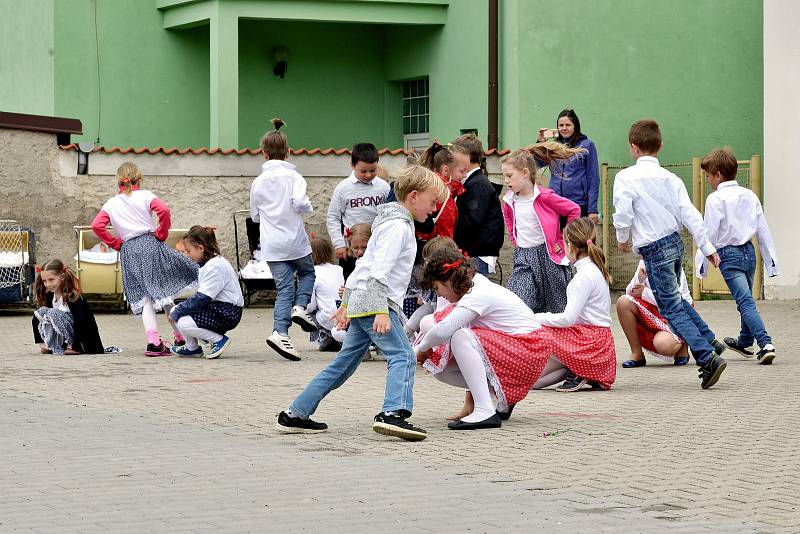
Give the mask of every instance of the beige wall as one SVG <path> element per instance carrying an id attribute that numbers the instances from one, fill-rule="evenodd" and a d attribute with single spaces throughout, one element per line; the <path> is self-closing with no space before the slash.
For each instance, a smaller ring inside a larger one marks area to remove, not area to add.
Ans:
<path id="1" fill-rule="evenodd" d="M 800 161 L 795 154 L 800 143 L 800 131 L 796 125 L 800 112 L 800 95 L 797 90 L 797 84 L 800 79 L 800 42 L 797 38 L 797 30 L 800 26 L 800 3 L 795 0 L 769 0 L 764 2 L 764 195 L 765 211 L 778 253 L 780 276 L 765 279 L 765 298 L 786 299 L 800 299 L 800 248 L 798 244 L 796 219 L 793 215 L 800 204 Z"/>
<path id="2" fill-rule="evenodd" d="M 33 229 L 37 238 L 37 262 L 55 258 L 71 261 L 76 252 L 77 242 L 73 225 L 88 225 L 106 200 L 116 193 L 115 170 L 124 161 L 132 161 L 143 171 L 144 187 L 152 190 L 171 207 L 173 228 L 187 228 L 195 223 L 216 227 L 223 254 L 234 262 L 234 245 L 233 211 L 249 208 L 249 188 L 254 177 L 259 173 L 263 158 L 255 155 L 189 154 L 129 154 L 95 152 L 90 155 L 89 175 L 76 175 L 78 152 L 57 148 L 54 135 L 0 128 L 0 188 L 3 194 L 0 218 L 16 219 Z M 325 216 L 333 189 L 350 172 L 349 155 L 293 155 L 290 160 L 307 179 L 310 198 L 315 209 L 306 220 L 309 231 L 326 236 Z M 381 157 L 381 163 L 391 171 L 405 166 L 405 155 Z M 241 254 L 246 254 L 244 215 L 239 217 Z M 497 158 L 490 158 L 489 169 L 497 180 Z M 510 251 L 504 251 L 504 257 L 508 259 Z"/>

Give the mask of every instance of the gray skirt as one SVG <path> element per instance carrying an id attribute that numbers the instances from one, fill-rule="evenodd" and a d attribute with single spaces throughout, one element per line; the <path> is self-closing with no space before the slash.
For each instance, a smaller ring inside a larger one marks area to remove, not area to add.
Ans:
<path id="1" fill-rule="evenodd" d="M 153 234 L 144 234 L 124 242 L 121 249 L 123 291 L 133 313 L 140 314 L 146 300 L 150 299 L 158 311 L 173 304 L 176 296 L 197 285 L 199 268 L 197 264 L 157 239 Z"/>
<path id="2" fill-rule="evenodd" d="M 553 262 L 548 253 L 545 243 L 539 246 L 528 248 L 516 248 L 514 254 L 514 266 L 507 285 L 508 289 L 515 293 L 535 313 L 560 313 L 564 311 L 567 302 L 566 291 L 567 286 L 572 278 L 572 272 L 569 266 L 560 265 Z"/>
<path id="3" fill-rule="evenodd" d="M 41 307 L 33 313 L 39 321 L 38 330 L 47 348 L 55 354 L 63 355 L 65 345 L 74 343 L 74 321 L 72 314 L 58 309 L 46 307 Z"/>

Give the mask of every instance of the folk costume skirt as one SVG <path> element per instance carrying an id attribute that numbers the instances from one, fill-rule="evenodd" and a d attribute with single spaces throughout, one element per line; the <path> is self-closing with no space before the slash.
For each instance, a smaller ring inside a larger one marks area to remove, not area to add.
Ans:
<path id="1" fill-rule="evenodd" d="M 546 326 L 542 327 L 544 337 L 548 338 L 552 354 L 575 374 L 592 382 L 596 382 L 604 389 L 610 389 L 615 380 L 616 374 L 616 355 L 614 341 L 611 328 L 593 325 L 579 324 L 571 327 L 559 328 Z"/>
<path id="2" fill-rule="evenodd" d="M 506 287 L 516 294 L 535 313 L 560 313 L 564 311 L 567 302 L 566 289 L 572 278 L 572 272 L 569 266 L 556 264 L 550 257 L 545 243 L 536 247 L 526 248 L 517 247 L 514 252 L 514 266 Z"/>
<path id="3" fill-rule="evenodd" d="M 152 234 L 144 234 L 125 241 L 121 249 L 123 291 L 134 315 L 141 314 L 146 299 L 150 299 L 157 311 L 173 304 L 176 296 L 197 285 L 199 268 L 196 263 L 160 241 Z"/>
<path id="4" fill-rule="evenodd" d="M 480 328 L 465 328 L 482 357 L 486 369 L 487 379 L 497 398 L 497 410 L 507 411 L 509 405 L 513 405 L 525 398 L 542 373 L 551 353 L 551 343 L 542 329 L 523 334 L 512 334 Z M 453 357 L 449 343 L 434 348 L 432 356 L 423 364 L 424 368 L 433 374 L 441 373 Z M 455 307 L 451 306 L 434 314 L 434 318 L 438 323 Z"/>
<path id="5" fill-rule="evenodd" d="M 47 348 L 51 350 L 55 354 L 63 355 L 65 345 L 74 343 L 74 320 L 72 314 L 58 309 L 46 307 L 42 307 L 33 312 L 39 321 L 38 330 Z"/>
<path id="6" fill-rule="evenodd" d="M 641 345 L 648 355 L 670 362 L 674 360 L 674 356 L 668 356 L 660 354 L 656 351 L 653 341 L 656 334 L 662 331 L 670 333 L 677 342 L 684 342 L 681 338 L 672 332 L 666 320 L 659 312 L 656 306 L 640 298 L 637 298 L 630 295 L 624 295 L 638 307 L 640 319 L 637 322 L 637 331 Z"/>

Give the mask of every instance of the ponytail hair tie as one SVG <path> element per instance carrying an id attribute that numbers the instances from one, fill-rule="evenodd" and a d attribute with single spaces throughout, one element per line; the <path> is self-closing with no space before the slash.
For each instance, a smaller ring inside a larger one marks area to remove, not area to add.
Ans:
<path id="1" fill-rule="evenodd" d="M 588 246 L 593 244 L 593 240 L 591 238 L 586 240 L 587 248 Z"/>
<path id="2" fill-rule="evenodd" d="M 460 266 L 463 262 L 463 259 L 459 259 L 451 263 L 448 263 L 442 264 L 442 273 L 444 274 L 448 273 L 453 270 Z"/>
<path id="3" fill-rule="evenodd" d="M 41 265 L 35 264 L 34 269 L 36 273 L 41 273 L 42 271 Z"/>

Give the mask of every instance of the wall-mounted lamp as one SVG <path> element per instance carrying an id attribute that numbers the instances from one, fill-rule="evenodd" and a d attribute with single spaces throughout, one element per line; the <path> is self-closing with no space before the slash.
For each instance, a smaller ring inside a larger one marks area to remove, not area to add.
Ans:
<path id="1" fill-rule="evenodd" d="M 93 142 L 80 142 L 77 144 L 78 150 L 78 163 L 77 174 L 82 175 L 88 174 L 88 165 L 89 155 L 93 150 L 95 146 Z"/>
<path id="2" fill-rule="evenodd" d="M 279 46 L 273 49 L 273 55 L 276 63 L 272 71 L 274 75 L 278 76 L 282 79 L 284 78 L 288 68 L 288 61 L 289 49 L 285 46 Z"/>

